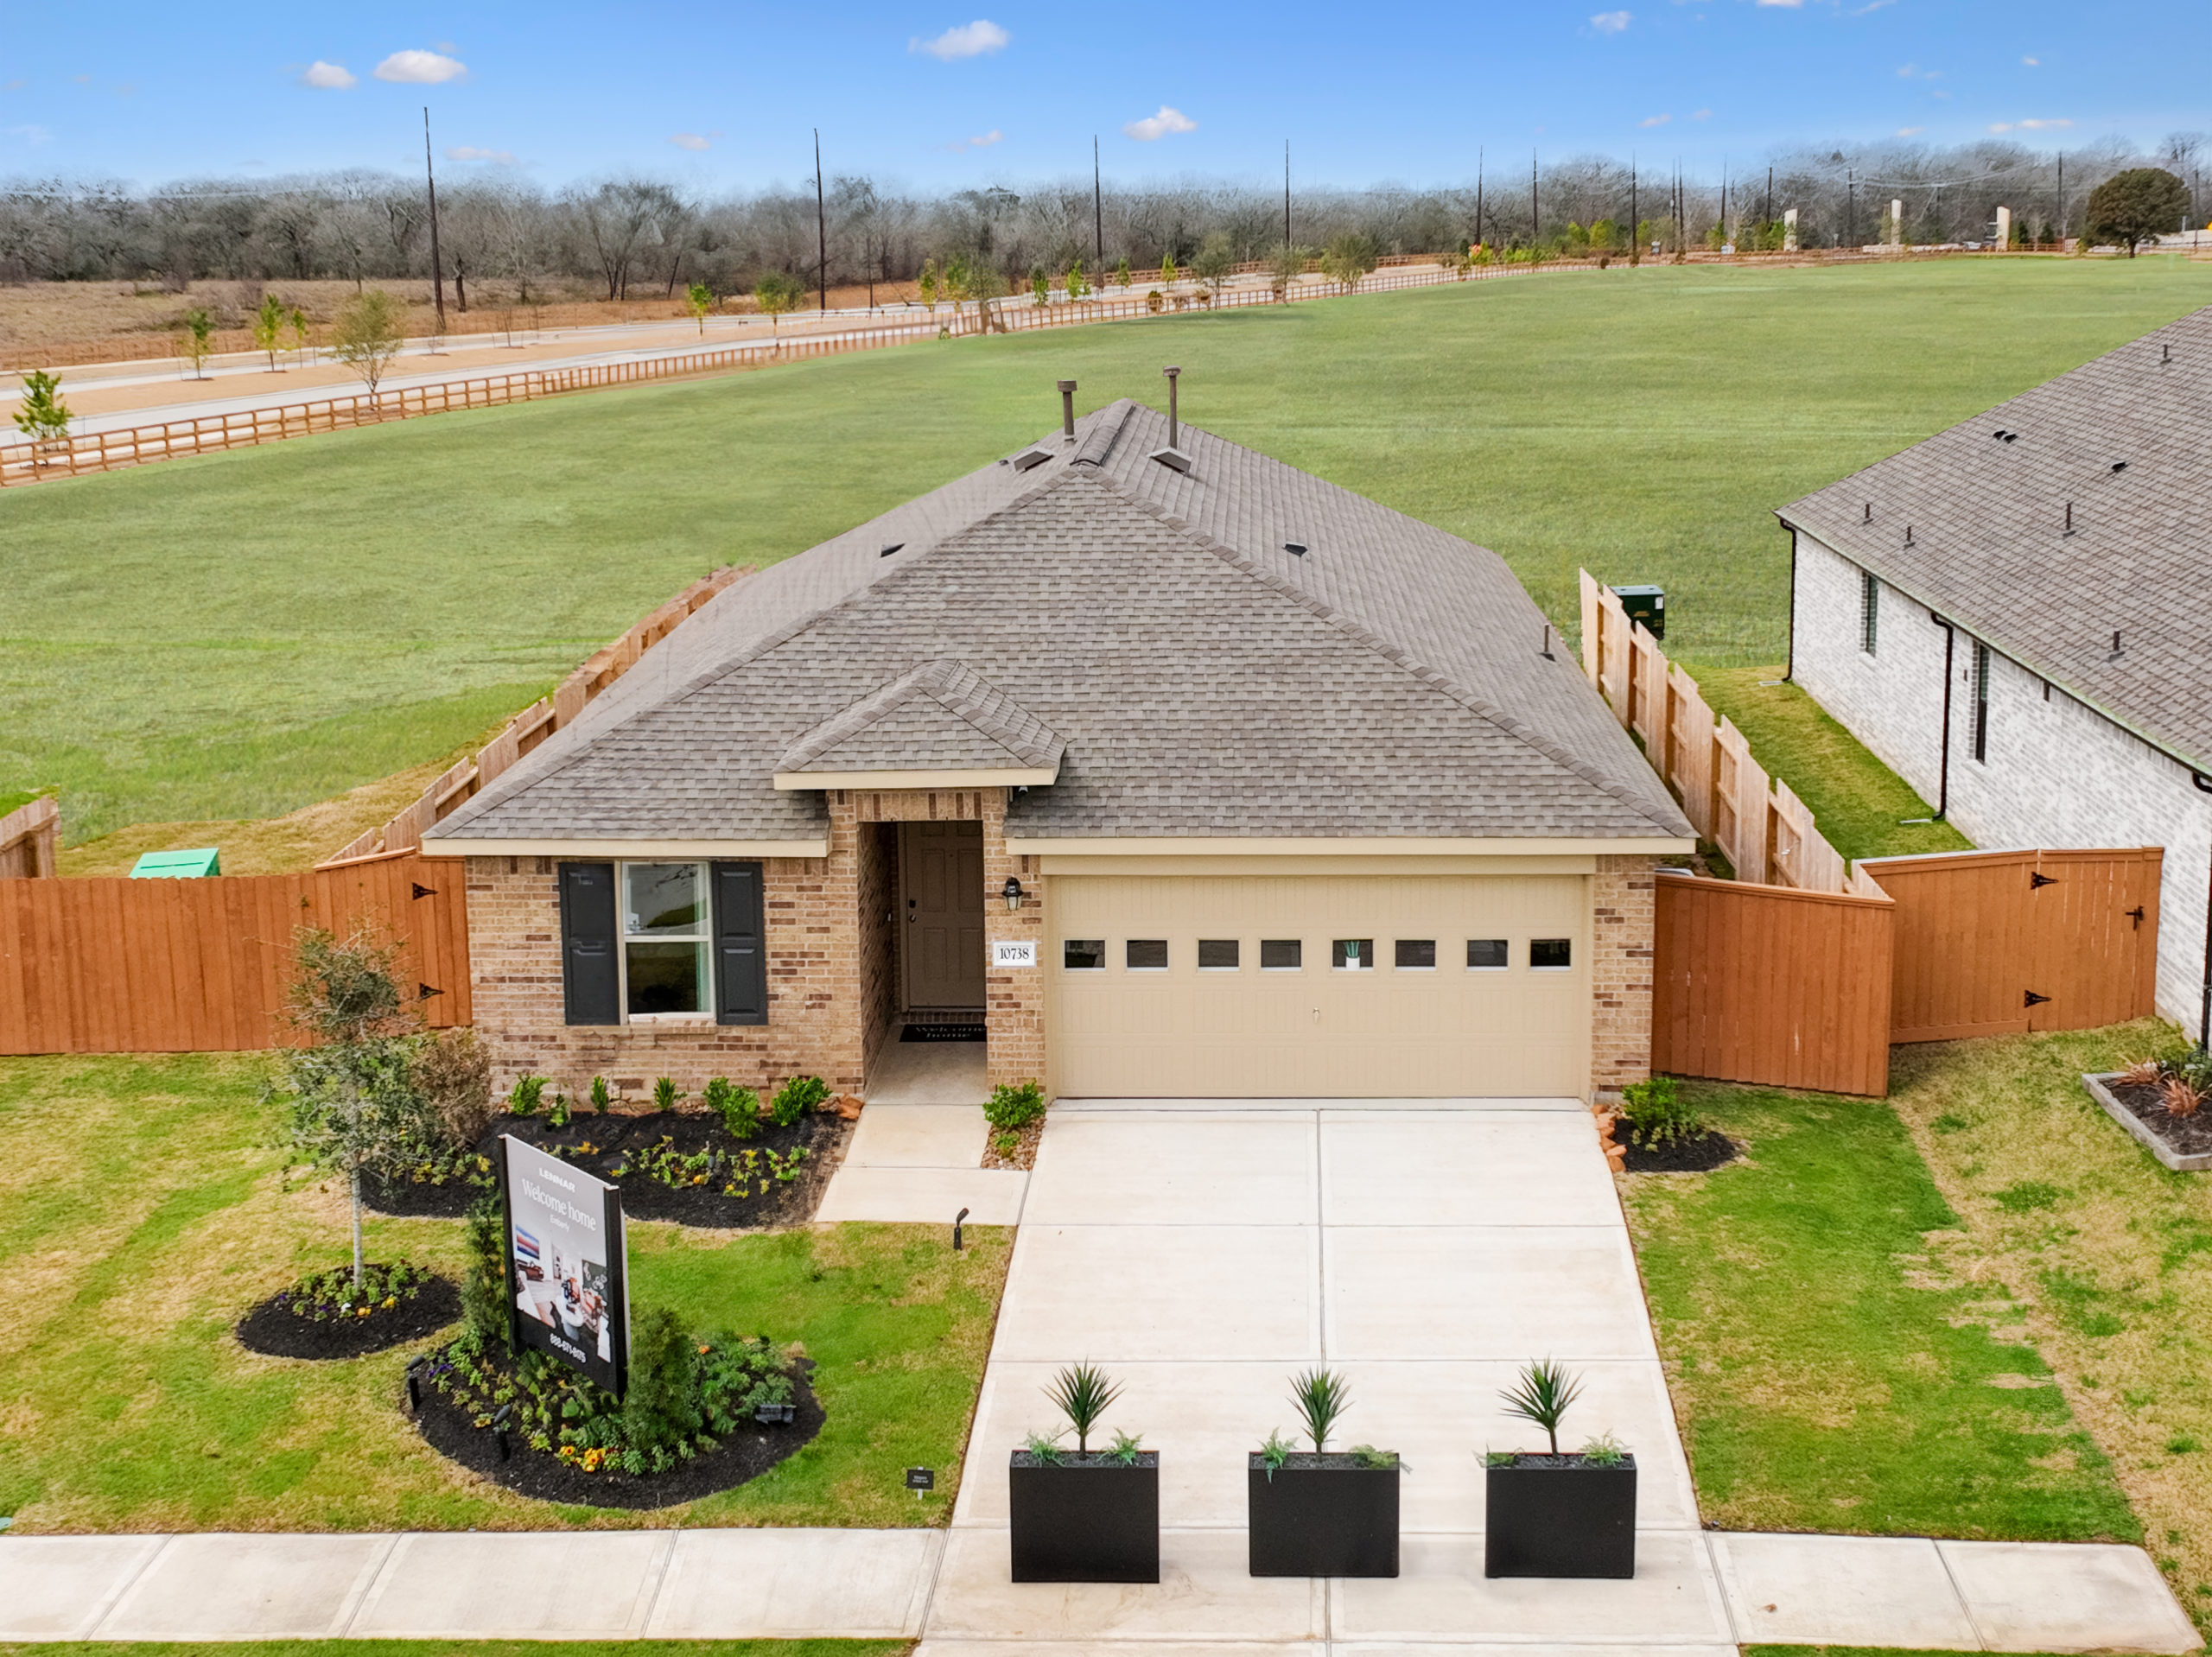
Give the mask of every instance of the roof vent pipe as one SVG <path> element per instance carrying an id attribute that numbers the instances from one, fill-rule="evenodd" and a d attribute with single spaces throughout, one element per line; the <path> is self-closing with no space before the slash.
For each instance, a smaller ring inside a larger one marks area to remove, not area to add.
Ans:
<path id="1" fill-rule="evenodd" d="M 2069 536 L 2074 533 L 2073 517 L 2073 503 L 2069 501 L 2065 503 L 2064 514 L 2064 534 Z"/>
<path id="2" fill-rule="evenodd" d="M 1161 371 L 1168 381 L 1169 398 L 1167 447 L 1171 449 L 1179 448 L 1179 433 L 1178 384 L 1180 370 L 1179 365 L 1168 365 Z"/>
<path id="3" fill-rule="evenodd" d="M 1072 401 L 1078 384 L 1074 379 L 1057 381 L 1057 387 L 1062 400 L 1063 428 L 1064 442 L 1073 443 L 1076 440 L 1075 416 Z"/>

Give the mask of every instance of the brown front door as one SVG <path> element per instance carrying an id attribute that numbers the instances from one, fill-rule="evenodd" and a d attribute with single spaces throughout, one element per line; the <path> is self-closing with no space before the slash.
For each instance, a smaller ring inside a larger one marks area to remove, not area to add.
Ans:
<path id="1" fill-rule="evenodd" d="M 906 1007 L 981 1008 L 983 1005 L 985 967 L 983 865 L 981 823 L 972 822 L 903 823 L 900 827 L 900 867 L 904 917 L 903 964 Z"/>

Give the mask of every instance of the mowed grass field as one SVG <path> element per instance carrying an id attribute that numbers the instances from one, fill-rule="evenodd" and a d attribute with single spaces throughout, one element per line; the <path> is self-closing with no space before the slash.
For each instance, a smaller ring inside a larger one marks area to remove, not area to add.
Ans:
<path id="1" fill-rule="evenodd" d="M 0 494 L 8 574 L 0 614 L 0 788 L 59 784 L 72 843 L 136 822 L 275 816 L 463 747 L 676 588 L 718 562 L 777 561 L 1003 453 L 1056 423 L 1055 378 L 1077 378 L 1084 409 L 1126 394 L 1157 399 L 1162 363 L 1183 365 L 1183 409 L 1192 422 L 1497 549 L 1562 625 L 1575 620 L 1574 570 L 1669 586 L 1670 651 L 1720 667 L 1778 661 L 1785 645 L 1788 563 L 1773 508 L 2212 299 L 2212 266 L 2145 260 L 1965 262 L 1764 271 L 1659 268 L 1491 281 L 1384 296 L 918 346 L 751 373 L 399 424 Z"/>

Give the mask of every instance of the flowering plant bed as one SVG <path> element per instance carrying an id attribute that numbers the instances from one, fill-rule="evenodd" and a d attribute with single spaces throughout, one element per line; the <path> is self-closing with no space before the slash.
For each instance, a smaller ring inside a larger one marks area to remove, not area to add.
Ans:
<path id="1" fill-rule="evenodd" d="M 253 1308 L 237 1327 L 238 1339 L 250 1349 L 269 1355 L 314 1359 L 350 1358 L 378 1351 L 435 1333 L 460 1316 L 460 1298 L 454 1285 L 420 1267 L 401 1262 L 368 1264 L 358 1289 L 350 1267 L 337 1267 L 302 1279 Z"/>
<path id="2" fill-rule="evenodd" d="M 1726 1134 L 1708 1128 L 1652 1145 L 1643 1145 L 1631 1140 L 1625 1146 L 1624 1172 L 1637 1173 L 1710 1171 L 1738 1159 L 1742 1151 Z"/>
<path id="3" fill-rule="evenodd" d="M 2145 1080 L 2150 1066 L 2128 1071 L 2084 1074 L 2082 1080 L 2091 1095 L 2103 1108 L 2145 1146 L 2162 1165 L 2179 1171 L 2212 1171 L 2212 1106 L 2197 1105 L 2179 1114 L 2174 1109 L 2175 1098 L 2167 1079 Z M 2180 1102 L 2189 1102 L 2189 1094 L 2182 1093 Z"/>
<path id="4" fill-rule="evenodd" d="M 417 1425 L 426 1441 L 448 1458 L 517 1493 L 540 1500 L 632 1510 L 669 1507 L 741 1485 L 791 1456 L 818 1433 L 826 1417 L 808 1381 L 810 1362 L 763 1339 L 678 1336 L 653 1360 L 647 1335 L 627 1399 L 618 1399 L 569 1368 L 529 1352 L 518 1359 L 465 1336 L 431 1355 L 419 1372 Z"/>

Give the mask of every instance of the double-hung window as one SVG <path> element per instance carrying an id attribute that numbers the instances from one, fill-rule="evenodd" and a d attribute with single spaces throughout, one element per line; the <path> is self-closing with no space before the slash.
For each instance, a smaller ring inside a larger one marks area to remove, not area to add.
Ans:
<path id="1" fill-rule="evenodd" d="M 1863 652 L 1870 656 L 1877 655 L 1880 581 L 1872 572 L 1861 572 L 1861 633 L 1860 646 Z"/>
<path id="2" fill-rule="evenodd" d="M 566 1023 L 586 1025 L 706 1018 L 728 1025 L 767 1023 L 763 870 L 759 861 L 560 863 L 558 875 Z"/>
<path id="3" fill-rule="evenodd" d="M 1973 757 L 1975 761 L 1986 763 L 1987 753 L 1991 653 L 1987 644 L 1977 643 L 1974 648 L 1973 678 L 1974 701 L 1972 740 Z"/>
<path id="4" fill-rule="evenodd" d="M 624 1009 L 631 1021 L 669 1016 L 704 1016 L 712 1009 L 709 932 L 705 869 L 699 863 L 632 863 L 621 865 Z"/>

